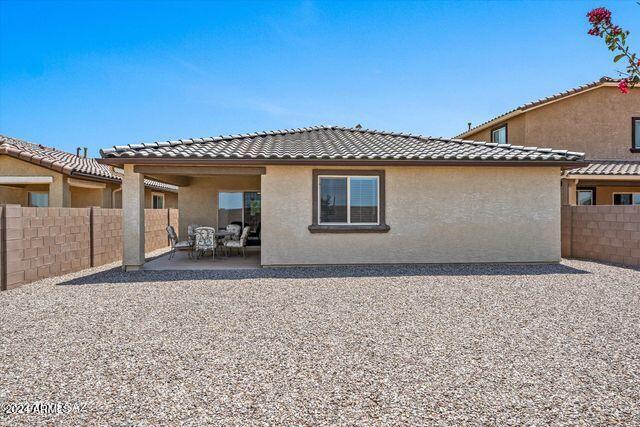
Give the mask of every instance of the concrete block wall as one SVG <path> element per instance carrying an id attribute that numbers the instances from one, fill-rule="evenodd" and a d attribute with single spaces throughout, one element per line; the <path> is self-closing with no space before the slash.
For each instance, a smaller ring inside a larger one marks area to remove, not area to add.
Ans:
<path id="1" fill-rule="evenodd" d="M 93 215 L 92 239 L 93 243 L 93 265 L 98 266 L 117 261 L 122 258 L 122 209 L 113 209 L 93 208 Z"/>
<path id="2" fill-rule="evenodd" d="M 576 258 L 618 263 L 634 266 L 640 266 L 640 206 L 562 206 L 562 243 L 563 257 Z"/>
<path id="3" fill-rule="evenodd" d="M 11 289 L 27 283 L 49 277 L 61 275 L 117 261 L 122 257 L 122 209 L 82 208 L 32 208 L 15 205 L 0 205 L 0 290 Z M 150 209 L 145 211 L 145 251 L 148 252 L 168 246 L 168 242 L 165 228 L 169 223 L 178 228 L 179 217 L 177 209 L 166 209 L 156 210 Z"/>
<path id="4" fill-rule="evenodd" d="M 157 209 L 145 209 L 145 252 L 148 252 L 159 249 L 168 245 L 168 239 L 166 229 L 169 223 L 169 211 L 164 209 L 161 210 Z"/>

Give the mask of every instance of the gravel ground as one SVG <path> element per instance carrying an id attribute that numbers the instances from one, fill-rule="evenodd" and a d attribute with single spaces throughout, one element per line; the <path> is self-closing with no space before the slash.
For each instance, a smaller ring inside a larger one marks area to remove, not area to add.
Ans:
<path id="1" fill-rule="evenodd" d="M 43 402 L 79 403 L 83 406 L 68 414 L 0 414 L 0 425 L 201 425 L 334 424 L 541 425 L 640 425 L 640 271 L 589 262 L 567 261 L 555 266 L 499 266 L 361 267 L 259 270 L 232 272 L 140 272 L 125 274 L 116 269 L 103 268 L 40 282 L 0 294 L 0 399 L 4 405 Z"/>

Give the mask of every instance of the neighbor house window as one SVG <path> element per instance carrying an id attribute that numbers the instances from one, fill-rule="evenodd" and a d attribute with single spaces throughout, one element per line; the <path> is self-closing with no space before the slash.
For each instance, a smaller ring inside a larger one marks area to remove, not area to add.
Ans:
<path id="1" fill-rule="evenodd" d="M 640 193 L 613 193 L 613 205 L 640 205 Z"/>
<path id="2" fill-rule="evenodd" d="M 499 127 L 492 129 L 491 134 L 491 142 L 493 143 L 502 144 L 506 144 L 507 142 L 507 126 L 506 124 Z"/>
<path id="3" fill-rule="evenodd" d="M 389 227 L 384 222 L 384 171 L 335 171 L 315 170 L 313 183 L 314 187 L 313 198 L 313 224 L 309 228 L 312 232 L 331 231 L 387 231 Z"/>
<path id="4" fill-rule="evenodd" d="M 580 205 L 593 205 L 594 203 L 593 190 L 589 189 L 588 190 L 582 189 L 581 189 L 577 191 L 577 204 Z"/>
<path id="5" fill-rule="evenodd" d="M 28 207 L 49 207 L 49 197 L 48 193 L 40 192 L 28 192 Z"/>
<path id="6" fill-rule="evenodd" d="M 163 209 L 164 207 L 164 194 L 158 193 L 153 193 L 152 196 L 152 205 L 153 209 Z"/>
<path id="7" fill-rule="evenodd" d="M 632 118 L 632 150 L 636 150 L 640 151 L 640 117 L 636 117 Z"/>

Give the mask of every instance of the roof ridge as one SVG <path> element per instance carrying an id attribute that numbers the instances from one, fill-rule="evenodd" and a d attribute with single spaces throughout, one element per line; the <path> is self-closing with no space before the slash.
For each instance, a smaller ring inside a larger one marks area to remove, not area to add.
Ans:
<path id="1" fill-rule="evenodd" d="M 546 103 L 554 100 L 561 99 L 569 95 L 576 94 L 588 89 L 596 87 L 605 83 L 613 83 L 618 82 L 621 80 L 606 76 L 602 76 L 600 79 L 593 81 L 571 88 L 558 92 L 552 95 L 540 98 L 520 105 L 502 114 L 498 115 L 467 130 L 458 134 L 456 138 L 478 129 L 488 124 L 515 112 L 526 110 Z"/>

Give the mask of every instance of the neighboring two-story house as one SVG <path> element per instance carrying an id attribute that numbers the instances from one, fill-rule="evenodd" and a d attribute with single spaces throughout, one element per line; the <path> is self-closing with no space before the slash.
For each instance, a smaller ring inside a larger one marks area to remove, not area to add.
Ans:
<path id="1" fill-rule="evenodd" d="M 122 208 L 122 183 L 123 171 L 116 168 L 100 164 L 94 159 L 86 156 L 86 150 L 75 154 L 9 137 L 0 135 L 0 204 L 16 204 L 32 207 L 85 207 L 96 206 L 106 208 Z M 145 179 L 145 208 L 178 208 L 178 187 L 149 179 Z"/>
<path id="2" fill-rule="evenodd" d="M 562 182 L 562 204 L 578 204 L 619 205 L 640 204 L 640 88 L 633 89 L 627 94 L 622 94 L 617 87 L 618 80 L 605 77 L 599 80 L 543 99 L 528 103 L 459 134 L 458 138 L 486 141 L 517 146 L 547 146 L 585 153 L 588 166 L 564 172 Z"/>

